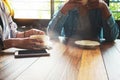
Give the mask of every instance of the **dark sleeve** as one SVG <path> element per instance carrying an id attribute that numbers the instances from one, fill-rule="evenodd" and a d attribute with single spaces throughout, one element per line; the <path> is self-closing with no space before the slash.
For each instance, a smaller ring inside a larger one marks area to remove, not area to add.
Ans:
<path id="1" fill-rule="evenodd" d="M 111 15 L 108 20 L 104 20 L 103 32 L 105 40 L 108 41 L 114 41 L 116 38 L 117 40 L 117 38 L 119 34 L 119 28 L 112 15 Z"/>
<path id="2" fill-rule="evenodd" d="M 0 50 L 4 49 L 3 48 L 3 46 L 2 35 L 3 23 L 1 19 L 1 16 L 0 19 Z"/>
<path id="3" fill-rule="evenodd" d="M 62 13 L 61 13 L 60 9 L 57 13 L 55 13 L 53 17 L 49 23 L 47 29 L 47 33 L 50 37 L 51 38 L 56 38 L 61 35 L 61 32 L 63 27 L 62 27 L 65 21 L 66 21 L 67 15 L 65 15 Z"/>
<path id="4" fill-rule="evenodd" d="M 2 38 L 0 34 L 0 50 L 3 50 L 4 48 Z"/>

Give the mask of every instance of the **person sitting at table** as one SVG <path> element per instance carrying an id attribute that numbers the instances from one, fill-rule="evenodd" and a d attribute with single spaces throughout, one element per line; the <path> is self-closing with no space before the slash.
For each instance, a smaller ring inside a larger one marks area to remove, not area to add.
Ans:
<path id="1" fill-rule="evenodd" d="M 60 8 L 53 16 L 53 17 L 49 23 L 47 29 L 47 33 L 50 37 L 51 39 L 55 39 L 59 37 L 57 36 L 63 36 L 68 38 L 81 39 L 79 40 L 86 39 L 93 39 L 98 40 L 105 39 L 105 41 L 113 41 L 118 37 L 119 33 L 119 29 L 117 24 L 114 19 L 114 18 L 105 1 L 101 0 L 69 0 L 61 7 Z"/>
<path id="2" fill-rule="evenodd" d="M 0 0 L 0 50 L 13 47 L 27 49 L 39 49 L 38 45 L 39 46 L 41 46 L 43 43 L 44 42 L 37 39 L 32 39 L 31 40 L 30 35 L 38 34 L 43 35 L 45 35 L 45 32 L 41 30 L 35 29 L 31 29 L 23 32 L 17 31 L 17 24 L 13 21 L 9 11 L 7 7 L 6 5 L 5 7 L 4 1 L 7 1 L 5 0 Z M 38 47 L 35 47 L 36 46 Z"/>

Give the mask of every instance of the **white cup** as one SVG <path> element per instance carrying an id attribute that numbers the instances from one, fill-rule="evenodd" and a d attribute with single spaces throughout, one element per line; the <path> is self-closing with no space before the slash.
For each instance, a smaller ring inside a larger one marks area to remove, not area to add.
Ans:
<path id="1" fill-rule="evenodd" d="M 45 47 L 46 46 L 47 46 L 49 42 L 49 37 L 46 35 L 31 35 L 30 38 L 35 39 L 40 39 L 40 41 L 43 41 Z"/>

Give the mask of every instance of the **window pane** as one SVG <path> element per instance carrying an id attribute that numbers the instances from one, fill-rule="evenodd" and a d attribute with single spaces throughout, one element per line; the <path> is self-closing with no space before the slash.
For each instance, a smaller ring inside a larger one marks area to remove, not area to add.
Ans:
<path id="1" fill-rule="evenodd" d="M 116 20 L 120 20 L 120 0 L 110 0 L 110 5 L 109 6 L 112 11 L 113 15 L 114 16 Z"/>
<path id="2" fill-rule="evenodd" d="M 60 7 L 66 0 L 55 0 L 54 3 L 54 11 L 57 11 Z"/>
<path id="3" fill-rule="evenodd" d="M 58 10 L 59 6 L 61 5 L 66 1 L 68 0 L 9 0 L 11 3 L 13 7 L 14 11 L 14 18 L 18 18 L 33 19 L 51 19 L 51 17 L 56 10 Z"/>
<path id="4" fill-rule="evenodd" d="M 51 17 L 51 15 L 50 12 L 51 14 L 50 10 L 51 12 L 50 8 L 51 10 L 50 5 L 50 0 L 10 0 L 14 10 L 14 18 L 19 18 L 34 19 L 50 19 Z"/>

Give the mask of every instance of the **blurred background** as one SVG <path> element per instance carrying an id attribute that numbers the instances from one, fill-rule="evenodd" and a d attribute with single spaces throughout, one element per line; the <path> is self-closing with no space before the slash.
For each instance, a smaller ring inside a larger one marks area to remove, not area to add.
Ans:
<path id="1" fill-rule="evenodd" d="M 65 3 L 68 0 L 5 0 L 5 2 L 8 7 L 8 9 L 9 9 L 13 19 L 18 25 L 20 27 L 17 29 L 21 30 L 25 30 L 30 28 L 34 28 L 32 27 L 36 28 L 41 29 L 45 31 L 48 24 L 48 23 L 52 17 L 53 13 L 59 9 L 61 4 Z M 106 2 L 109 6 L 109 7 L 111 10 L 115 19 L 119 26 L 120 26 L 120 0 L 106 0 Z"/>

